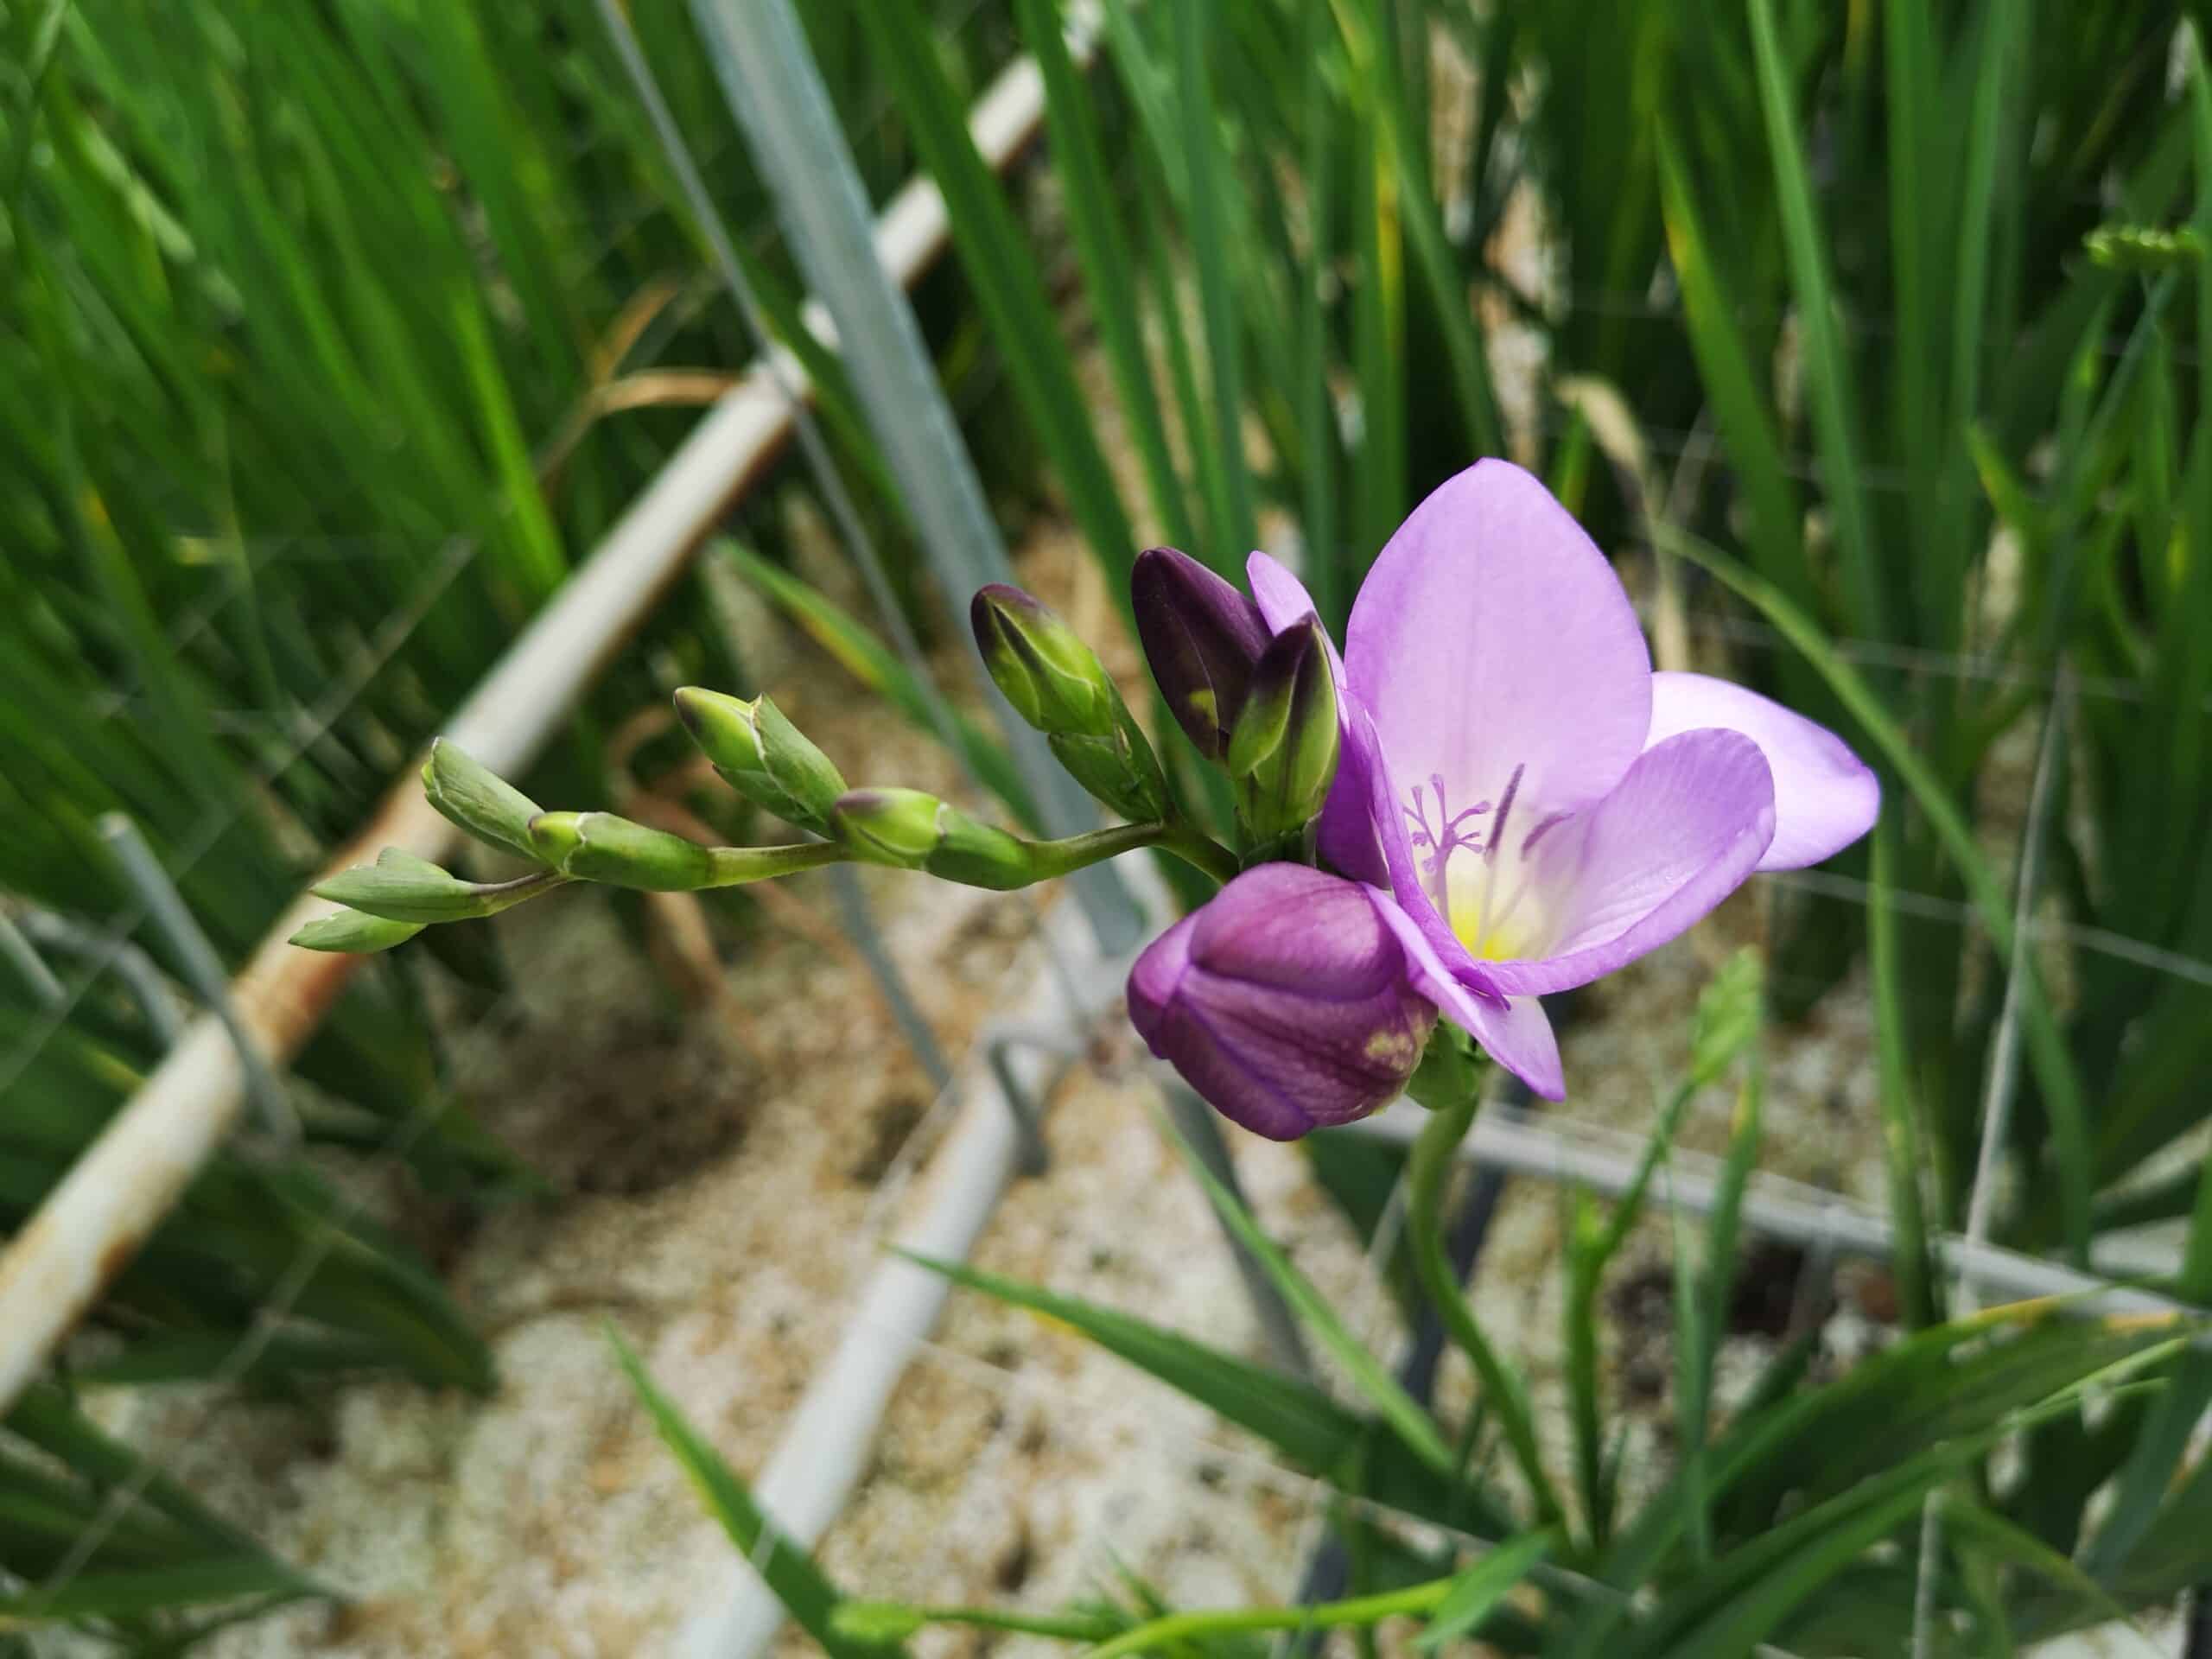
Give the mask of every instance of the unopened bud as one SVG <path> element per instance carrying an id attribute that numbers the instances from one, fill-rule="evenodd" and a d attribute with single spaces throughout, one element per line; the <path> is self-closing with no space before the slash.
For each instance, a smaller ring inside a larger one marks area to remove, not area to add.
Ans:
<path id="1" fill-rule="evenodd" d="M 1149 667 L 1171 712 L 1200 752 L 1211 760 L 1224 760 L 1245 703 L 1255 666 L 1269 642 L 1269 631 L 1253 601 L 1222 577 L 1175 549 L 1156 547 L 1139 555 L 1132 575 L 1132 602 L 1136 627 Z"/>
<path id="2" fill-rule="evenodd" d="M 573 827 L 575 842 L 560 868 L 567 874 L 608 885 L 652 891 L 695 891 L 715 884 L 717 871 L 710 851 L 684 838 L 609 813 L 594 811 L 576 817 Z"/>
<path id="3" fill-rule="evenodd" d="M 353 868 L 314 886 L 314 893 L 371 916 L 400 923 L 430 924 L 487 916 L 506 906 L 499 900 L 515 884 L 478 884 L 462 880 L 435 864 L 397 848 L 386 848 L 375 865 Z"/>
<path id="4" fill-rule="evenodd" d="M 1150 742 L 1117 698 L 1114 730 L 1103 736 L 1053 735 L 1046 741 L 1054 755 L 1090 794 L 1132 822 L 1145 822 L 1166 817 L 1169 807 L 1166 783 Z"/>
<path id="5" fill-rule="evenodd" d="M 684 687 L 673 694 L 676 709 L 695 742 L 728 783 L 747 800 L 788 822 L 819 834 L 828 834 L 830 811 L 848 786 L 832 762 L 785 717 L 767 696 L 747 701 L 696 687 Z"/>
<path id="6" fill-rule="evenodd" d="M 349 908 L 343 908 L 303 925 L 288 941 L 294 946 L 332 953 L 369 954 L 389 949 L 414 937 L 426 924 L 393 920 Z"/>
<path id="7" fill-rule="evenodd" d="M 1249 835 L 1260 844 L 1298 833 L 1319 813 L 1335 775 L 1340 745 L 1337 698 L 1325 635 L 1311 618 L 1278 634 L 1262 655 L 1229 749 L 1228 766 L 1236 788 L 1239 810 Z"/>
<path id="8" fill-rule="evenodd" d="M 427 800 L 442 816 L 478 840 L 535 862 L 541 857 L 531 842 L 528 824 L 541 809 L 510 784 L 442 737 L 434 741 L 422 773 Z"/>
<path id="9" fill-rule="evenodd" d="M 1056 613 L 1022 590 L 1006 584 L 990 584 L 977 591 L 971 602 L 970 623 L 981 656 L 995 683 L 1027 725 L 1050 736 L 1104 737 L 1112 734 L 1120 698 L 1098 658 Z"/>
<path id="10" fill-rule="evenodd" d="M 907 788 L 854 790 L 840 800 L 833 817 L 839 840 L 850 852 L 869 861 L 920 871 L 962 884 L 1000 891 L 1024 887 L 1041 878 L 1031 846 L 1009 833 L 983 822 L 934 796 Z"/>
<path id="11" fill-rule="evenodd" d="M 938 815 L 944 804 L 938 798 L 918 791 L 893 786 L 849 791 L 836 802 L 831 817 L 835 837 L 858 858 L 893 868 L 918 868 L 938 842 Z"/>

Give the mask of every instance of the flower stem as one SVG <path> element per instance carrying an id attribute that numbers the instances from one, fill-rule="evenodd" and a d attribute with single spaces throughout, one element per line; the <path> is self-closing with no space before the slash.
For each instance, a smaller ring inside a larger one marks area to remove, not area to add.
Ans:
<path id="1" fill-rule="evenodd" d="M 1093 1613 L 1033 1614 L 988 1606 L 951 1605 L 903 1609 L 914 1625 L 948 1624 L 1039 1636 L 1061 1640 L 1091 1643 L 1105 1642 L 1116 1634 L 1111 1620 Z"/>
<path id="2" fill-rule="evenodd" d="M 1021 887 L 1058 878 L 1130 851 L 1159 845 L 1222 882 L 1234 877 L 1238 864 L 1229 850 L 1184 823 L 1157 820 L 1114 825 L 1058 839 L 1031 841 L 989 832 L 1004 854 L 990 880 L 980 880 L 968 871 L 939 870 L 948 879 L 1000 887 Z M 723 887 L 771 879 L 853 859 L 856 853 L 843 842 L 827 842 L 764 848 L 718 847 L 707 849 L 714 866 L 704 887 Z M 933 852 L 918 860 L 919 868 L 932 868 Z"/>
<path id="3" fill-rule="evenodd" d="M 1163 849 L 1224 886 L 1239 873 L 1240 866 L 1236 855 L 1211 838 L 1185 822 L 1171 825 L 1160 843 Z"/>
<path id="4" fill-rule="evenodd" d="M 1456 1152 L 1471 1124 L 1479 1103 L 1478 1092 L 1470 1089 L 1456 1100 L 1432 1110 L 1414 1146 L 1408 1168 L 1408 1233 L 1418 1278 L 1451 1338 L 1472 1363 L 1491 1409 L 1497 1414 L 1510 1447 L 1535 1497 L 1543 1523 L 1565 1530 L 1563 1509 L 1544 1468 L 1525 1384 L 1491 1347 L 1474 1316 L 1446 1255 L 1440 1212 L 1442 1192 Z"/>
<path id="5" fill-rule="evenodd" d="M 1059 839 L 1027 843 L 1037 867 L 1036 880 L 1052 879 L 1135 849 L 1156 845 L 1224 883 L 1237 873 L 1236 858 L 1227 849 L 1187 824 L 1157 820 L 1147 823 L 1121 824 Z"/>
<path id="6" fill-rule="evenodd" d="M 1090 1649 L 1085 1659 L 1119 1659 L 1185 1638 L 1230 1632 L 1369 1626 L 1395 1616 L 1432 1612 L 1451 1591 L 1456 1580 L 1446 1576 L 1390 1592 L 1307 1605 L 1202 1611 L 1172 1614 L 1139 1625 Z"/>
<path id="7" fill-rule="evenodd" d="M 722 887 L 779 877 L 845 861 L 851 855 L 844 847 L 832 841 L 763 848 L 715 847 L 707 849 L 715 864 L 708 887 Z"/>

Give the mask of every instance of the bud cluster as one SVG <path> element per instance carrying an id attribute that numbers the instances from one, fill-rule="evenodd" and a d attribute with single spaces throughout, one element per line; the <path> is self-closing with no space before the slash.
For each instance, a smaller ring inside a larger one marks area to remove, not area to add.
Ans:
<path id="1" fill-rule="evenodd" d="M 471 840 L 522 868 L 503 880 L 468 881 L 403 848 L 323 880 L 314 892 L 344 907 L 302 927 L 294 943 L 330 951 L 386 950 L 433 924 L 486 917 L 576 880 L 653 892 L 688 892 L 742 884 L 842 861 L 918 871 L 966 885 L 1003 891 L 1029 886 L 1141 846 L 1160 846 L 1220 881 L 1236 874 L 1241 859 L 1186 821 L 1154 747 L 1095 652 L 1056 613 L 1019 588 L 995 583 L 975 594 L 969 616 L 982 663 L 1014 714 L 1044 736 L 1053 755 L 1092 797 L 1128 822 L 1054 840 L 1031 840 L 994 825 L 934 795 L 897 786 L 852 788 L 835 763 L 766 696 L 747 700 L 693 686 L 673 694 L 680 722 L 718 776 L 747 802 L 794 827 L 805 839 L 776 847 L 711 847 L 611 812 L 548 810 L 447 741 L 434 744 L 422 772 L 429 803 Z M 1311 856 L 1311 831 L 1338 765 L 1338 716 L 1331 649 L 1312 620 L 1276 632 L 1238 590 L 1179 552 L 1154 549 L 1136 562 L 1131 600 L 1139 633 L 1167 709 L 1205 762 L 1222 770 L 1236 812 L 1243 865 Z"/>

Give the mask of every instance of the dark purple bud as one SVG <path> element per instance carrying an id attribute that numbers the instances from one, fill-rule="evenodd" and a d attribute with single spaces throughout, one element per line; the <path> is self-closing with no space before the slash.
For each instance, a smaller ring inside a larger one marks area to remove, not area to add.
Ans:
<path id="1" fill-rule="evenodd" d="M 1412 986 L 1402 948 L 1362 885 L 1300 865 L 1272 862 L 1248 870 L 1147 948 L 1131 972 L 1128 990 L 1130 1018 L 1154 1054 L 1173 1065 L 1192 1088 L 1230 1119 L 1265 1137 L 1285 1141 L 1369 1115 L 1396 1096 L 1418 1065 L 1438 1013 Z"/>
<path id="2" fill-rule="evenodd" d="M 1163 546 L 1140 554 L 1132 576 L 1132 600 L 1136 627 L 1152 672 L 1177 721 L 1204 755 L 1223 760 L 1247 696 L 1255 667 L 1271 635 L 1256 606 L 1233 585 L 1180 551 Z"/>

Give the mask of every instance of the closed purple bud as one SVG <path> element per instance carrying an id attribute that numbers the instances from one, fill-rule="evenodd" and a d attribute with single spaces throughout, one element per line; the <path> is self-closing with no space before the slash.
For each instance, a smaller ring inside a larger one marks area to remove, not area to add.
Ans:
<path id="1" fill-rule="evenodd" d="M 1305 866 L 1273 862 L 1248 870 L 1147 948 L 1131 972 L 1127 992 L 1131 1020 L 1154 1054 L 1170 1062 L 1199 1095 L 1235 1122 L 1269 1139 L 1286 1140 L 1364 1116 L 1395 1098 L 1415 1070 L 1437 1018 L 1436 1008 L 1412 988 L 1402 949 L 1363 886 Z"/>
<path id="2" fill-rule="evenodd" d="M 1163 546 L 1140 554 L 1132 575 L 1132 601 L 1136 626 L 1151 671 L 1173 714 L 1202 753 L 1213 760 L 1223 760 L 1248 694 L 1255 665 L 1272 637 L 1256 606 L 1233 585 L 1180 551 Z"/>

